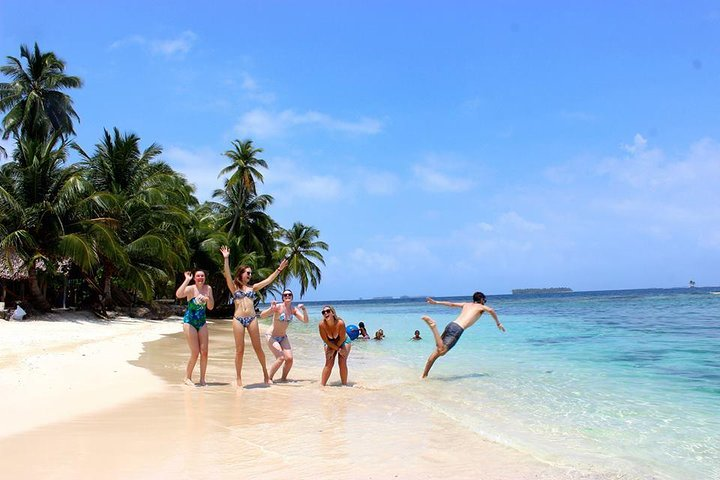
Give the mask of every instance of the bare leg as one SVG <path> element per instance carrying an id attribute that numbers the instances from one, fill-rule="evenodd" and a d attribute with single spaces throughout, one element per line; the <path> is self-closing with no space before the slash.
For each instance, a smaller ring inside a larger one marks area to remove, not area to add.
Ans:
<path id="1" fill-rule="evenodd" d="M 186 323 L 183 323 L 183 329 L 187 343 L 190 349 L 190 356 L 186 368 L 186 372 L 185 383 L 195 385 L 192 381 L 192 374 L 200 352 L 200 344 L 197 330 L 192 326 Z"/>
<path id="2" fill-rule="evenodd" d="M 435 361 L 441 356 L 445 354 L 444 353 L 440 353 L 439 349 L 436 349 L 429 357 L 426 364 L 422 377 L 422 378 L 426 378 Z"/>
<path id="3" fill-rule="evenodd" d="M 208 361 L 209 343 L 209 336 L 207 324 L 204 324 L 198 333 L 200 350 L 200 385 L 205 387 L 206 383 L 206 379 L 205 379 L 207 368 Z"/>
<path id="4" fill-rule="evenodd" d="M 337 355 L 337 351 L 331 349 L 325 346 L 325 353 L 326 361 L 322 371 L 321 384 L 323 386 L 325 386 L 330 376 L 332 368 L 334 364 L 335 358 Z"/>
<path id="5" fill-rule="evenodd" d="M 275 362 L 271 366 L 269 374 L 271 381 L 277 371 L 283 364 L 285 360 L 283 353 L 284 353 L 280 343 L 271 336 L 270 335 L 267 343 L 271 351 L 275 357 Z"/>
<path id="6" fill-rule="evenodd" d="M 351 347 L 351 345 L 347 344 L 341 348 L 341 352 L 339 352 L 338 357 L 338 362 L 340 373 L 341 382 L 343 385 L 347 385 L 348 375 L 348 369 L 347 362 Z"/>
<path id="7" fill-rule="evenodd" d="M 284 359 L 283 370 L 281 380 L 286 381 L 290 370 L 292 367 L 294 361 L 293 358 L 292 350 L 288 349 L 283 350 Z"/>
<path id="8" fill-rule="evenodd" d="M 423 316 L 422 318 L 427 324 L 430 328 L 433 334 L 436 344 L 437 348 L 443 348 L 444 346 L 442 341 L 441 336 L 437 328 L 435 321 L 431 317 L 427 316 Z"/>
<path id="9" fill-rule="evenodd" d="M 233 332 L 235 343 L 235 350 L 236 348 L 235 356 L 236 378 L 237 387 L 241 387 L 242 385 L 241 375 L 243 362 L 244 350 L 244 345 L 245 327 L 243 327 L 241 323 L 233 319 Z"/>
<path id="10" fill-rule="evenodd" d="M 266 365 L 266 360 L 264 352 L 262 348 L 260 337 L 258 321 L 256 320 L 251 322 L 249 326 L 247 327 L 250 334 L 250 337 L 253 348 L 260 363 L 263 371 L 264 379 L 264 384 L 272 384 Z"/>
<path id="11" fill-rule="evenodd" d="M 423 373 L 422 378 L 426 378 L 428 376 L 429 372 L 437 358 L 444 355 L 447 351 L 447 347 L 443 344 L 441 336 L 438 330 L 435 322 L 428 316 L 423 316 L 422 319 L 427 323 L 431 330 L 433 334 L 436 344 L 436 350 L 430 355 L 428 359 Z"/>

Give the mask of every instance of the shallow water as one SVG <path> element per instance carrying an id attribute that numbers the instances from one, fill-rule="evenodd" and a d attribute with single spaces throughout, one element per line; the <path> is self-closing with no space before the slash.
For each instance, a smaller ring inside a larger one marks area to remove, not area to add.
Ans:
<path id="1" fill-rule="evenodd" d="M 531 454 L 544 461 L 588 472 L 602 468 L 601 474 L 621 478 L 720 478 L 720 295 L 710 294 L 718 288 L 591 292 L 539 295 L 490 296 L 487 303 L 495 309 L 509 332 L 501 334 L 488 317 L 466 331 L 454 350 L 437 361 L 426 382 L 417 381 L 433 344 L 432 335 L 419 316 L 429 313 L 437 322 L 440 330 L 459 313 L 457 309 L 426 304 L 422 298 L 334 303 L 339 315 L 349 323 L 364 322 L 371 335 L 381 327 L 387 336 L 383 341 L 354 341 L 349 377 L 368 388 L 384 389 L 433 410 L 487 438 Z M 295 341 L 315 343 L 313 327 L 294 325 Z M 423 341 L 410 341 L 415 329 L 421 330 Z M 318 318 L 320 305 L 312 305 L 310 312 Z"/>

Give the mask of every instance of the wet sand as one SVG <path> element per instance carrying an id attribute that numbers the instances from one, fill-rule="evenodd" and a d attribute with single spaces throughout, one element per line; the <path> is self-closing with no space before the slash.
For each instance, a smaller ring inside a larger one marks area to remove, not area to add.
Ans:
<path id="1" fill-rule="evenodd" d="M 2 350 L 11 352 L 0 365 L 0 384 L 15 405 L 28 404 L 20 413 L 32 420 L 12 421 L 13 413 L 3 408 L 0 424 L 14 427 L 0 430 L 0 463 L 7 478 L 273 478 L 424 479 L 442 478 L 525 479 L 580 478 L 567 472 L 541 463 L 527 455 L 486 440 L 428 408 L 381 389 L 370 389 L 357 382 L 351 387 L 341 387 L 335 370 L 328 387 L 318 386 L 323 357 L 309 345 L 298 345 L 290 382 L 264 387 L 261 371 L 247 336 L 242 390 L 234 388 L 234 350 L 229 322 L 211 322 L 210 359 L 206 387 L 192 387 L 181 384 L 188 352 L 178 319 L 171 322 L 142 322 L 126 320 L 110 325 L 72 325 L 88 332 L 73 340 L 50 334 L 28 347 L 29 322 L 0 329 Z M 43 330 L 64 329 L 63 322 L 44 322 Z M 46 378 L 59 375 L 62 380 L 48 391 Z M 13 347 L 12 335 L 26 338 L 24 347 Z M 11 375 L 20 373 L 23 387 L 16 390 Z M 351 378 L 361 378 L 361 372 L 351 372 Z M 62 369 L 65 364 L 74 366 L 70 372 Z M 60 365 L 61 371 L 53 371 L 50 365 Z M 269 364 L 273 358 L 265 349 Z"/>

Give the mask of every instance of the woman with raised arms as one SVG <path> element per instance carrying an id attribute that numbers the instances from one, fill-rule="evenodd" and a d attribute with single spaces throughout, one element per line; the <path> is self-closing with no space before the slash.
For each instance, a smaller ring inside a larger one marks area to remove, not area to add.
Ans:
<path id="1" fill-rule="evenodd" d="M 271 307 L 263 312 L 261 316 L 273 315 L 273 323 L 267 334 L 268 345 L 276 360 L 272 365 L 269 372 L 271 381 L 276 373 L 283 366 L 281 381 L 286 381 L 289 372 L 293 364 L 293 357 L 292 348 L 287 333 L 287 331 L 293 316 L 304 323 L 308 323 L 309 319 L 308 313 L 306 308 L 302 303 L 296 307 L 292 306 L 293 292 L 286 288 L 282 293 L 282 303 L 278 304 L 273 301 Z"/>
<path id="2" fill-rule="evenodd" d="M 184 382 L 189 385 L 195 385 L 192 381 L 192 374 L 198 358 L 200 356 L 200 386 L 206 386 L 205 376 L 207 368 L 209 335 L 206 320 L 206 309 L 212 310 L 214 306 L 214 300 L 211 287 L 205 284 L 206 276 L 204 271 L 198 269 L 193 275 L 190 271 L 184 272 L 185 280 L 176 291 L 176 298 L 185 298 L 189 303 L 183 319 L 183 329 L 190 351 L 190 356 L 186 368 L 186 377 Z M 194 279 L 194 285 L 188 284 Z"/>
<path id="3" fill-rule="evenodd" d="M 275 271 L 266 279 L 255 284 L 250 284 L 252 273 L 251 267 L 244 265 L 237 266 L 234 278 L 232 277 L 229 262 L 230 251 L 226 245 L 219 248 L 224 258 L 224 274 L 228 288 L 232 294 L 235 308 L 233 318 L 233 331 L 236 349 L 235 360 L 237 383 L 238 388 L 242 386 L 241 375 L 244 351 L 245 329 L 249 331 L 252 345 L 263 371 L 264 381 L 267 385 L 272 383 L 267 370 L 265 357 L 261 343 L 258 323 L 255 319 L 259 316 L 255 313 L 254 300 L 256 296 L 256 292 L 270 285 L 287 265 L 287 260 L 283 260 Z"/>

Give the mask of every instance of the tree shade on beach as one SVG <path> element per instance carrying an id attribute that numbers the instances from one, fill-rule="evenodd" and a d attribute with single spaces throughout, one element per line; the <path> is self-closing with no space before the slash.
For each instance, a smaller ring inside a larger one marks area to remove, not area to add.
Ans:
<path id="1" fill-rule="evenodd" d="M 232 162 L 217 177 L 229 176 L 213 194 L 214 201 L 200 204 L 194 194 L 195 188 L 187 179 L 161 160 L 163 148 L 154 143 L 142 150 L 140 136 L 116 128 L 106 130 L 90 154 L 70 139 L 75 133 L 73 121 L 80 119 L 66 90 L 83 86 L 81 78 L 65 74 L 66 64 L 52 52 L 42 52 L 36 43 L 32 49 L 22 45 L 19 58 L 9 56 L 0 71 L 6 77 L 0 85 L 0 105 L 3 139 L 12 138 L 10 160 L 0 167 L 0 257 L 9 274 L 0 276 L 3 299 L 8 291 L 15 301 L 23 299 L 26 284 L 33 307 L 45 312 L 66 299 L 59 300 L 62 285 L 73 284 L 70 306 L 89 306 L 103 314 L 106 309 L 171 296 L 180 274 L 187 269 L 209 270 L 209 283 L 223 287 L 219 273 L 222 260 L 217 252 L 219 245 L 229 245 L 235 258 L 255 268 L 261 277 L 271 272 L 278 260 L 291 250 L 295 254 L 282 283 L 298 278 L 302 296 L 310 286 L 316 289 L 322 276 L 318 264 L 325 264 L 320 250 L 329 249 L 316 228 L 296 222 L 290 230 L 285 230 L 266 213 L 274 198 L 257 190 L 263 178 L 260 168 L 268 169 L 268 163 L 257 156 L 263 151 L 249 139 L 231 141 L 232 148 L 224 153 Z M 12 273 L 18 266 L 28 273 L 21 279 Z"/>

